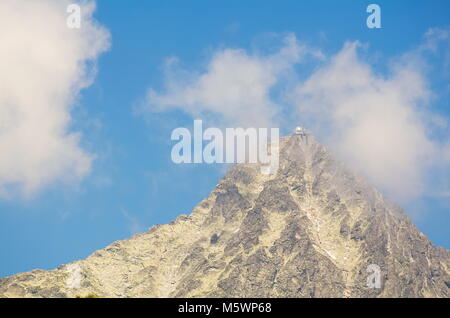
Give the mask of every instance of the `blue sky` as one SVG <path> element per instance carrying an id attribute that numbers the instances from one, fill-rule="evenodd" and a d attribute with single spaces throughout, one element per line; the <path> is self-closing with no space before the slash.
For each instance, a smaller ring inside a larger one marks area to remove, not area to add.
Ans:
<path id="1" fill-rule="evenodd" d="M 279 39 L 286 34 L 294 34 L 299 42 L 318 49 L 330 58 L 338 53 L 347 41 L 360 41 L 364 46 L 361 57 L 381 79 L 388 74 L 388 64 L 408 52 L 412 52 L 423 43 L 426 32 L 431 28 L 447 29 L 450 25 L 450 1 L 375 1 L 381 7 L 382 29 L 367 29 L 366 22 L 368 1 L 217 1 L 146 1 L 132 2 L 98 0 L 94 17 L 110 34 L 110 47 L 97 57 L 97 73 L 90 86 L 80 90 L 70 112 L 71 119 L 68 130 L 82 133 L 79 146 L 87 153 L 96 155 L 89 171 L 76 183 L 52 182 L 29 195 L 16 194 L 0 197 L 0 277 L 37 268 L 50 269 L 73 260 L 84 257 L 116 240 L 124 239 L 155 224 L 168 223 L 181 213 L 189 213 L 196 203 L 209 194 L 225 171 L 221 165 L 174 165 L 170 159 L 171 143 L 170 134 L 175 127 L 192 125 L 192 115 L 178 109 L 156 112 L 142 110 L 149 87 L 163 96 L 167 93 L 164 64 L 167 58 L 177 56 L 182 69 L 202 73 L 213 55 L 228 49 L 244 49 L 250 56 L 255 49 L 269 56 L 279 48 Z M 420 194 L 400 200 L 402 205 L 410 213 L 418 228 L 436 244 L 450 248 L 450 195 Z M 450 118 L 449 91 L 449 72 L 445 52 L 433 54 L 421 53 L 427 63 L 425 74 L 432 97 L 428 103 L 428 110 L 443 118 Z M 322 66 L 319 61 L 294 66 L 300 81 Z M 448 140 L 449 129 L 441 126 L 437 131 L 427 131 L 437 140 Z M 426 176 L 438 183 L 440 172 Z"/>

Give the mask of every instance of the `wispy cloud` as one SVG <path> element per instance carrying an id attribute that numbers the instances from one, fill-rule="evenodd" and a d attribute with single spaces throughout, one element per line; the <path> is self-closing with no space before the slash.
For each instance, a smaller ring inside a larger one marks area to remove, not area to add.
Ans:
<path id="1" fill-rule="evenodd" d="M 169 58 L 166 62 L 164 76 L 165 92 L 158 92 L 151 87 L 148 92 L 146 102 L 146 108 L 154 112 L 179 109 L 195 117 L 199 116 L 211 118 L 236 125 L 265 127 L 275 124 L 280 107 L 271 96 L 271 90 L 283 79 L 286 72 L 290 72 L 295 64 L 300 62 L 306 54 L 311 53 L 306 46 L 300 44 L 295 35 L 290 34 L 283 38 L 283 46 L 273 54 L 266 54 L 250 53 L 242 49 L 226 49 L 216 51 L 206 66 L 205 71 L 188 71 L 178 68 L 178 58 Z"/>
<path id="2" fill-rule="evenodd" d="M 145 231 L 145 227 L 139 222 L 138 218 L 137 218 L 127 211 L 121 208 L 121 212 L 126 222 L 126 226 L 131 235 L 141 233 Z"/>

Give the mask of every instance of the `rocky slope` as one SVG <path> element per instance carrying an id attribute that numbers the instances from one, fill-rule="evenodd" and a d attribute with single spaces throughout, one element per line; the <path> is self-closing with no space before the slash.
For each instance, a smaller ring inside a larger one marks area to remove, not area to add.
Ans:
<path id="1" fill-rule="evenodd" d="M 425 235 L 418 231 L 400 208 L 383 197 L 379 192 L 334 159 L 326 149 L 311 137 L 293 135 L 280 140 L 280 167 L 276 175 L 261 175 L 258 165 L 240 164 L 232 167 L 210 195 L 196 206 L 190 215 L 181 215 L 173 223 L 153 227 L 147 232 L 122 241 L 118 241 L 86 258 L 50 271 L 38 270 L 19 274 L 0 280 L 0 297 L 72 297 L 93 294 L 103 297 L 450 297 L 450 250 L 433 246 Z M 381 288 L 372 288 L 367 286 L 367 268 L 371 263 L 380 267 Z"/>

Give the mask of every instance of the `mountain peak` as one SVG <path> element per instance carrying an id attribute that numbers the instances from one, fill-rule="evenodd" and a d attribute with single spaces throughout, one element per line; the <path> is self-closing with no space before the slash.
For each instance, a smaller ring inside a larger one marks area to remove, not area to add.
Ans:
<path id="1" fill-rule="evenodd" d="M 258 164 L 238 164 L 232 167 L 207 198 L 201 201 L 189 215 L 182 215 L 170 224 L 154 226 L 147 232 L 126 240 L 116 242 L 84 259 L 51 271 L 34 271 L 15 275 L 0 281 L 0 296 L 59 297 L 71 297 L 92 294 L 109 297 L 449 297 L 450 275 L 450 251 L 434 247 L 424 234 L 417 230 L 402 210 L 341 163 L 307 131 L 296 129 L 292 135 L 279 139 L 279 168 L 276 174 L 262 174 Z M 368 286 L 368 276 L 378 271 L 380 285 Z M 79 285 L 67 284 L 73 281 L 73 265 L 79 270 Z"/>

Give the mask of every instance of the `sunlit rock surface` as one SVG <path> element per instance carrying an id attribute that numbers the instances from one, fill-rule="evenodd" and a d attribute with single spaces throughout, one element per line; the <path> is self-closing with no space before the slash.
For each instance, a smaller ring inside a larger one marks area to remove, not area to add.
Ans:
<path id="1" fill-rule="evenodd" d="M 80 266 L 79 284 L 73 283 L 75 273 L 67 271 L 68 265 L 49 271 L 38 270 L 19 274 L 0 280 L 0 297 L 71 297 L 93 295 L 101 297 L 450 297 L 450 251 L 443 248 L 435 247 L 425 235 L 418 231 L 401 209 L 333 158 L 330 152 L 311 137 L 297 134 L 280 140 L 280 165 L 277 175 L 264 175 L 257 164 L 240 164 L 232 167 L 209 196 L 198 204 L 189 215 L 182 215 L 170 224 L 152 227 L 149 231 L 126 240 L 116 242 L 84 259 L 71 263 Z M 380 267 L 381 288 L 369 288 L 367 284 L 367 268 L 371 263 Z"/>

